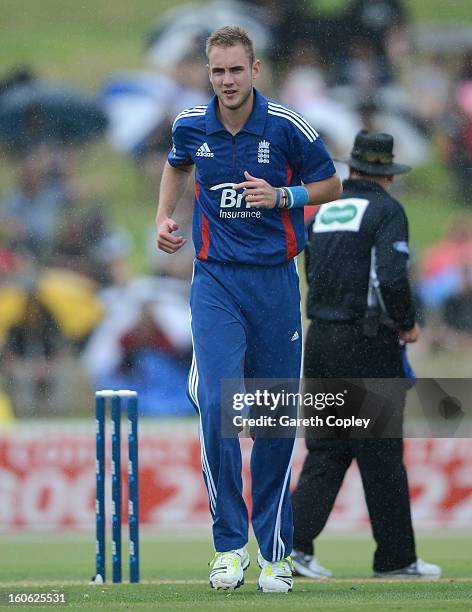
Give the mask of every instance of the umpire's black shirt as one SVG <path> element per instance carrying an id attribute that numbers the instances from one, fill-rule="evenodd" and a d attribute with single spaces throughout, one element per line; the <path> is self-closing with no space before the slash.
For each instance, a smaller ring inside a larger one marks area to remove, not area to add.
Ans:
<path id="1" fill-rule="evenodd" d="M 374 276 L 378 281 L 378 289 L 388 316 L 395 321 L 400 329 L 409 330 L 414 326 L 415 318 L 407 272 L 409 256 L 408 241 L 408 222 L 401 204 L 393 198 L 378 184 L 369 180 L 350 179 L 343 182 L 344 191 L 341 199 L 322 205 L 308 228 L 308 242 L 305 250 L 307 279 L 309 286 L 307 313 L 309 318 L 329 322 L 344 322 L 361 320 L 365 315 L 368 304 L 369 279 L 372 265 Z"/>

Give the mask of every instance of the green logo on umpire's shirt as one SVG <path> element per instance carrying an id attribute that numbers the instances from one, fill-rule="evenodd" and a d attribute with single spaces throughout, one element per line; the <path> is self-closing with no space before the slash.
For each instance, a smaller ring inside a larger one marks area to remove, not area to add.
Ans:
<path id="1" fill-rule="evenodd" d="M 357 207 L 351 204 L 342 207 L 340 206 L 332 206 L 327 210 L 323 212 L 320 219 L 322 223 L 328 225 L 335 222 L 342 223 L 347 223 L 355 217 L 357 213 Z"/>

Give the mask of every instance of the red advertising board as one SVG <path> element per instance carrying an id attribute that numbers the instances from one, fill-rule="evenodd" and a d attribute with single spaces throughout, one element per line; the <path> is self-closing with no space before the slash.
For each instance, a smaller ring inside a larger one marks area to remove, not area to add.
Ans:
<path id="1" fill-rule="evenodd" d="M 95 472 L 95 444 L 93 427 L 69 424 L 62 426 L 19 426 L 0 433 L 0 532 L 22 529 L 41 531 L 45 530 L 72 529 L 91 530 L 94 524 Z M 200 468 L 200 451 L 195 424 L 157 425 L 144 419 L 140 424 L 140 524 L 166 531 L 203 528 L 209 525 L 208 503 Z M 410 439 L 405 441 L 405 456 L 412 496 L 414 521 L 417 527 L 440 528 L 451 527 L 472 528 L 472 446 L 468 439 Z M 361 483 L 356 466 L 351 466 L 339 495 L 329 524 L 332 528 L 354 530 L 367 525 L 368 521 Z M 242 440 L 245 492 L 248 493 L 250 440 Z M 296 482 L 305 453 L 303 441 L 298 440 L 292 482 Z M 126 445 L 123 439 L 123 496 L 127 497 L 126 458 Z"/>

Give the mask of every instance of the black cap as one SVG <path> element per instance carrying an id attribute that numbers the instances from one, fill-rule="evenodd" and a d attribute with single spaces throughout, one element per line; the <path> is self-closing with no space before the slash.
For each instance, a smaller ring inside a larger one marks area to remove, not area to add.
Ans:
<path id="1" fill-rule="evenodd" d="M 353 169 L 366 174 L 381 176 L 387 176 L 407 173 L 412 169 L 409 165 L 394 163 L 393 146 L 394 142 L 393 137 L 389 134 L 361 130 L 356 136 L 350 158 L 346 160 L 337 160 L 348 164 Z"/>

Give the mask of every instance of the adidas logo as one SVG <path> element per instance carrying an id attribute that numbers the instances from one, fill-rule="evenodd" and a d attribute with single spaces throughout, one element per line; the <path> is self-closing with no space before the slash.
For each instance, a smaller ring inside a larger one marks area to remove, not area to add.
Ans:
<path id="1" fill-rule="evenodd" d="M 214 153 L 212 152 L 211 151 L 207 142 L 204 142 L 198 149 L 196 153 L 196 156 L 201 157 L 214 157 Z"/>
<path id="2" fill-rule="evenodd" d="M 293 342 L 299 339 L 299 336 L 298 331 L 295 331 L 295 332 L 292 337 L 291 340 Z"/>

